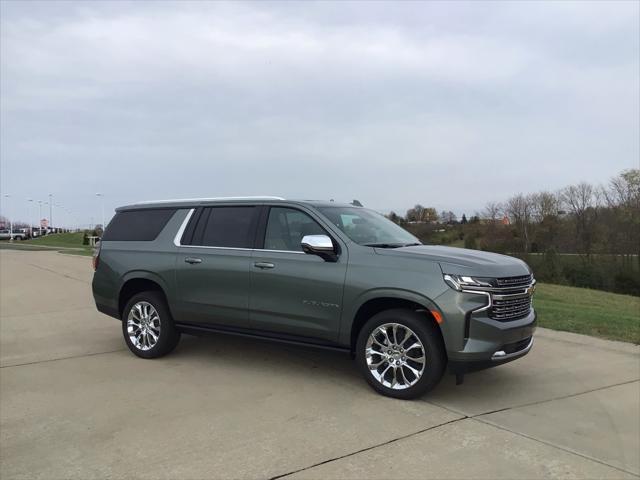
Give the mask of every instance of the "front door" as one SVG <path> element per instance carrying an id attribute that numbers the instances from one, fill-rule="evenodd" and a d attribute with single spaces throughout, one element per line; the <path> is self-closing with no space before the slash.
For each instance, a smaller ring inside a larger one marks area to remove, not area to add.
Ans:
<path id="1" fill-rule="evenodd" d="M 297 209 L 285 207 L 269 207 L 264 237 L 263 248 L 254 250 L 251 266 L 251 290 L 249 302 L 251 328 L 265 332 L 298 336 L 328 341 L 337 341 L 342 307 L 342 300 L 347 261 L 345 250 L 336 263 L 328 262 L 317 256 L 303 253 L 300 242 L 304 235 L 328 234 L 309 214 Z"/>
<path id="2" fill-rule="evenodd" d="M 244 328 L 248 328 L 248 307 L 252 253 L 258 207 L 248 206 L 216 206 L 198 210 L 194 225 L 187 229 L 189 238 L 183 238 L 184 245 L 179 245 L 176 265 L 177 303 L 174 314 L 177 322 Z"/>

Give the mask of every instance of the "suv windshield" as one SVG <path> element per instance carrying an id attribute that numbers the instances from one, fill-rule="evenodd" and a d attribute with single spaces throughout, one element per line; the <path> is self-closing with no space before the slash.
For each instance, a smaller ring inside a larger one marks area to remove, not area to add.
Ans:
<path id="1" fill-rule="evenodd" d="M 374 247 L 389 248 L 422 244 L 419 240 L 408 232 L 382 215 L 374 211 L 360 207 L 319 207 L 320 212 L 352 240 L 361 245 Z"/>

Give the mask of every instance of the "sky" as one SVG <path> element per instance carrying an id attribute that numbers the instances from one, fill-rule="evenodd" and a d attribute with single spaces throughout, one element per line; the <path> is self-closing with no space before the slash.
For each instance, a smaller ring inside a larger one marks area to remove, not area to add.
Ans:
<path id="1" fill-rule="evenodd" d="M 403 211 L 417 203 L 469 215 L 518 192 L 551 191 L 579 181 L 602 183 L 626 168 L 640 167 L 640 1 L 468 2 L 231 2 L 23 2 L 3 0 L 0 4 L 0 211 L 16 219 L 36 215 L 29 207 L 53 194 L 55 223 L 80 224 L 101 223 L 101 192 L 107 221 L 116 206 L 152 199 L 275 194 L 286 198 L 356 200 L 379 211 Z"/>

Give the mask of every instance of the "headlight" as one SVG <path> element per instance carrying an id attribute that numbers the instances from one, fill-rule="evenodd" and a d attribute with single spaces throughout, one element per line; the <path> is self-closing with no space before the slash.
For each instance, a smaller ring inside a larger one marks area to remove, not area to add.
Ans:
<path id="1" fill-rule="evenodd" d="M 475 277 L 461 275 L 449 274 L 444 274 L 444 279 L 447 284 L 452 288 L 460 292 L 464 287 L 491 287 L 491 284 L 483 279 Z"/>

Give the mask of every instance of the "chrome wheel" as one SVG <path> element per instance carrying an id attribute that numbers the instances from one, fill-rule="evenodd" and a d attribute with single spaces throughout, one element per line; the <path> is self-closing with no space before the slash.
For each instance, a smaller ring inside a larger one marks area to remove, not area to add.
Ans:
<path id="1" fill-rule="evenodd" d="M 155 308 L 149 303 L 145 301 L 140 301 L 131 307 L 127 320 L 127 333 L 132 344 L 138 349 L 144 351 L 149 350 L 155 346 L 158 340 L 160 333 L 160 318 Z"/>
<path id="2" fill-rule="evenodd" d="M 376 328 L 370 335 L 366 344 L 366 362 L 372 376 L 383 386 L 396 390 L 403 390 L 416 384 L 420 379 L 425 369 L 426 361 L 424 346 L 416 334 L 406 326 L 396 323 L 387 323 Z"/>

